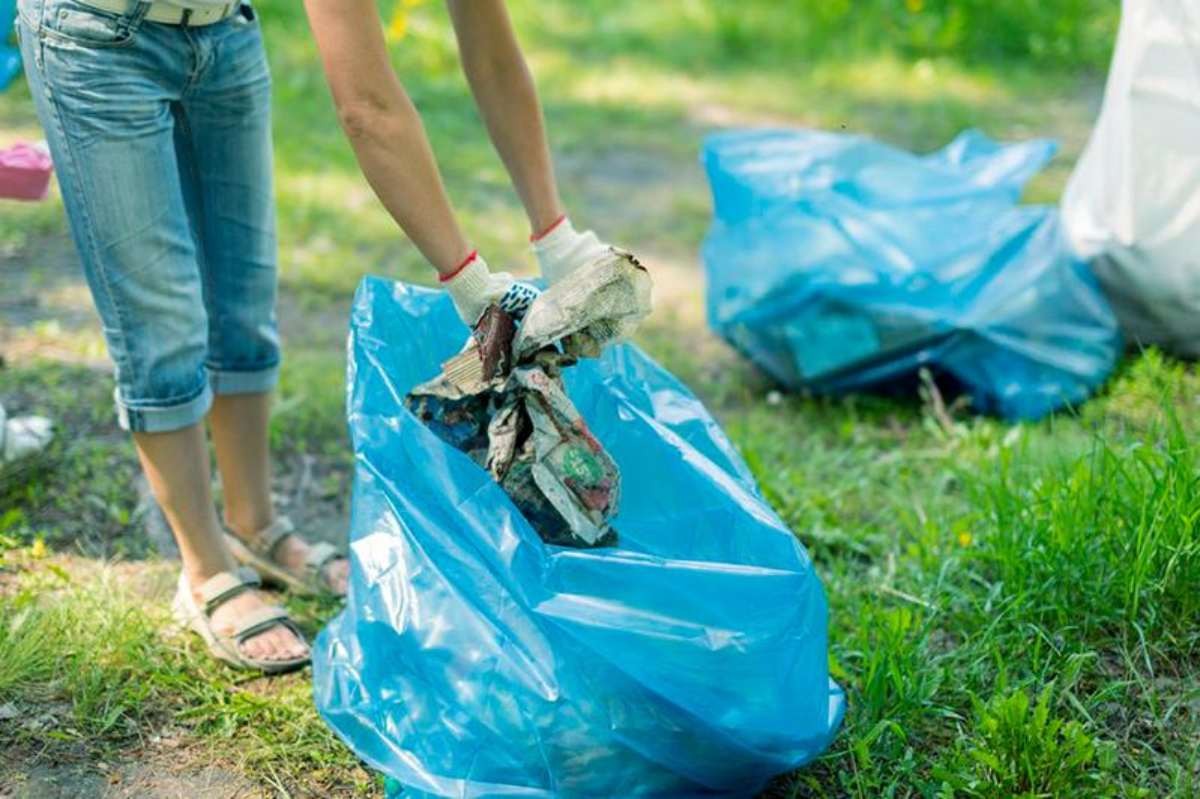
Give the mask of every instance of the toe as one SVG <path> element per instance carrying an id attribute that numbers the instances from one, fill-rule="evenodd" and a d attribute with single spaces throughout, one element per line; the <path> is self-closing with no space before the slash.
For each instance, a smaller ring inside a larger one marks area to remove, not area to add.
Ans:
<path id="1" fill-rule="evenodd" d="M 264 641 L 269 650 L 265 658 L 272 660 L 280 660 L 287 657 L 290 644 L 284 632 L 281 628 L 276 627 L 266 631 L 263 635 Z"/>
<path id="2" fill-rule="evenodd" d="M 241 643 L 240 648 L 245 657 L 257 660 L 270 659 L 274 650 L 267 633 L 260 633 L 247 639 Z"/>
<path id="3" fill-rule="evenodd" d="M 270 660 L 274 661 L 287 660 L 307 654 L 307 650 L 291 631 L 283 627 L 277 627 L 265 631 L 248 639 L 242 647 L 247 656 L 262 660 Z"/>
<path id="4" fill-rule="evenodd" d="M 283 627 L 271 631 L 275 636 L 274 641 L 275 651 L 271 658 L 277 660 L 288 660 L 307 654 L 307 649 L 293 632 Z"/>
<path id="5" fill-rule="evenodd" d="M 276 631 L 279 637 L 277 643 L 277 659 L 284 660 L 307 656 L 309 652 L 308 646 L 298 635 L 288 628 L 281 627 Z"/>

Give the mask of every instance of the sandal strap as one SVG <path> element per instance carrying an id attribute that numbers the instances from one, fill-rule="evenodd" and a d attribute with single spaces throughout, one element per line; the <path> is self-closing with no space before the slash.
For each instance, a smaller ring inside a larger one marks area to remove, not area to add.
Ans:
<path id="1" fill-rule="evenodd" d="M 239 644 L 244 643 L 246 639 L 278 625 L 283 624 L 294 630 L 291 620 L 286 610 L 278 606 L 264 606 L 241 616 L 232 636 Z"/>
<path id="2" fill-rule="evenodd" d="M 273 560 L 272 553 L 281 540 L 295 532 L 295 527 L 289 517 L 280 515 L 272 523 L 256 533 L 246 542 L 246 546 L 256 554 L 269 560 Z"/>
<path id="3" fill-rule="evenodd" d="M 246 591 L 259 587 L 261 583 L 259 576 L 254 570 L 247 567 L 241 567 L 236 570 L 218 573 L 204 582 L 198 589 L 204 606 L 206 616 L 218 607 L 230 599 Z"/>
<path id="4" fill-rule="evenodd" d="M 342 553 L 335 547 L 327 542 L 315 542 L 309 544 L 309 549 L 305 561 L 305 568 L 315 577 L 319 578 L 322 569 L 331 561 L 343 557 Z"/>

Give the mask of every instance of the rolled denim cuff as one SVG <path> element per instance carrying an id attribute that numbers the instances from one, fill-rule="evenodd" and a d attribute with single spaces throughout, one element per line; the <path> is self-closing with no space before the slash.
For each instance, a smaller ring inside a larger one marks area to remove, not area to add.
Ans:
<path id="1" fill-rule="evenodd" d="M 246 371 L 224 370 L 208 368 L 209 380 L 213 393 L 217 395 L 228 395 L 266 393 L 274 389 L 278 382 L 279 368 L 277 364 L 266 368 Z"/>
<path id="2" fill-rule="evenodd" d="M 127 431 L 148 433 L 169 432 L 185 428 L 198 423 L 206 416 L 212 404 L 213 394 L 209 384 L 205 383 L 197 395 L 182 402 L 153 406 L 128 404 L 122 399 L 118 390 L 113 392 L 120 426 Z"/>

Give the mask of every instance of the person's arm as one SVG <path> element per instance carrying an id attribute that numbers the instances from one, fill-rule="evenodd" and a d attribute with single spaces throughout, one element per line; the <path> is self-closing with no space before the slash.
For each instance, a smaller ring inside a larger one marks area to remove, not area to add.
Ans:
<path id="1" fill-rule="evenodd" d="M 463 267 L 471 249 L 456 220 L 419 115 L 391 66 L 375 0 L 304 0 L 307 12 L 341 123 L 352 144 L 364 175 L 391 215 L 441 276 L 448 277 Z"/>
<path id="2" fill-rule="evenodd" d="M 459 46 L 461 64 L 494 145 L 504 163 L 527 213 L 533 234 L 546 231 L 564 215 L 555 180 L 542 113 L 535 85 L 513 30 L 504 0 L 446 0 Z"/>

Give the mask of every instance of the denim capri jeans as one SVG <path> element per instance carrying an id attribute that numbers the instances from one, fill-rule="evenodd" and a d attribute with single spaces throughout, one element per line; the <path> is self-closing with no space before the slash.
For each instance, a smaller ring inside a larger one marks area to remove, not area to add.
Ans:
<path id="1" fill-rule="evenodd" d="M 18 29 L 29 83 L 55 164 L 72 233 L 115 366 L 118 417 L 123 428 L 140 433 L 177 430 L 202 421 L 216 395 L 268 392 L 276 383 L 280 356 L 275 315 L 277 272 L 270 127 L 270 78 L 258 24 L 248 4 L 224 21 L 201 28 L 146 22 L 149 3 L 132 2 L 123 13 L 109 13 L 73 0 L 20 0 Z"/>

